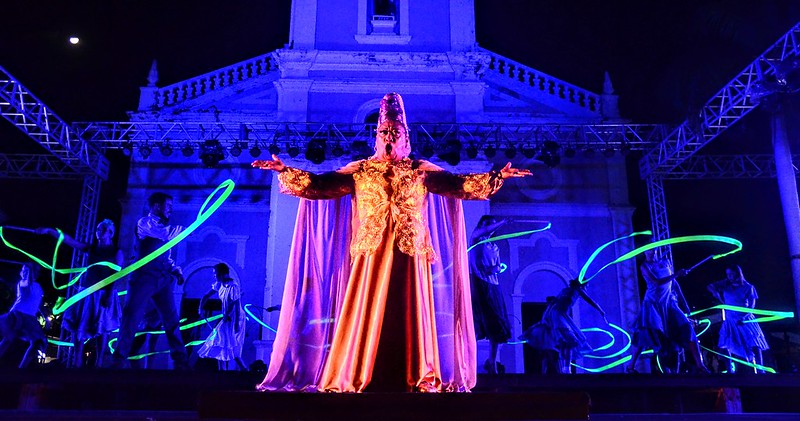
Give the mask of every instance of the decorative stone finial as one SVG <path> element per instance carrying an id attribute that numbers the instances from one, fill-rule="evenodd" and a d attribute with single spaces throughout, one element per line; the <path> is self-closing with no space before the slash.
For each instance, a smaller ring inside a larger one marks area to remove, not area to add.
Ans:
<path id="1" fill-rule="evenodd" d="M 158 81 L 157 60 L 154 59 L 151 66 L 147 79 L 148 83 L 148 87 L 155 87 Z"/>
<path id="2" fill-rule="evenodd" d="M 604 75 L 603 94 L 613 94 L 614 92 L 613 86 L 608 71 L 604 71 Z"/>

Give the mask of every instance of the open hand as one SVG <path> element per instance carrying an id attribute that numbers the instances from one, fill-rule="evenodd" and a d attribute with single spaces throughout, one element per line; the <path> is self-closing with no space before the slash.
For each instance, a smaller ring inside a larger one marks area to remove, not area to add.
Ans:
<path id="1" fill-rule="evenodd" d="M 508 162 L 500 171 L 501 178 L 505 179 L 513 177 L 518 178 L 527 176 L 532 175 L 531 171 L 527 169 L 522 169 L 512 168 L 511 163 L 512 162 Z"/>
<path id="2" fill-rule="evenodd" d="M 252 162 L 251 165 L 253 168 L 257 168 L 267 170 L 271 170 L 280 172 L 284 170 L 286 167 L 283 162 L 279 159 L 277 155 L 273 154 L 272 156 L 273 160 L 257 160 Z"/>

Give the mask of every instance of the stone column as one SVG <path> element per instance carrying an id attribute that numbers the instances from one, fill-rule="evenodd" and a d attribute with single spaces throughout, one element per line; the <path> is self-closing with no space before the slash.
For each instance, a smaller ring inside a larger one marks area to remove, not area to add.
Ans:
<path id="1" fill-rule="evenodd" d="M 778 186 L 781 199 L 788 241 L 791 268 L 795 295 L 795 315 L 800 314 L 800 208 L 797 189 L 796 176 L 792 160 L 788 132 L 786 125 L 787 104 L 784 100 L 772 114 L 772 137 Z"/>

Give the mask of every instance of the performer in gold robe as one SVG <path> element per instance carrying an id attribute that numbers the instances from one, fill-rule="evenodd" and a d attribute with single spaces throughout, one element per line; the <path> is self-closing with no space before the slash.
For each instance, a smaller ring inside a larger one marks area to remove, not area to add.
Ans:
<path id="1" fill-rule="evenodd" d="M 411 149 L 402 98 L 391 92 L 382 99 L 374 155 L 368 159 L 352 162 L 339 170 L 319 175 L 286 166 L 275 154 L 272 161 L 254 161 L 253 167 L 277 171 L 283 193 L 314 201 L 352 196 L 352 212 L 341 201 L 319 207 L 303 202 L 299 212 L 290 264 L 282 307 L 282 312 L 268 372 L 258 390 L 318 390 L 332 392 L 362 392 L 374 380 L 370 390 L 435 392 L 444 391 L 468 391 L 475 385 L 476 359 L 463 219 L 459 199 L 487 199 L 501 188 L 504 178 L 530 176 L 529 170 L 512 168 L 510 163 L 498 171 L 463 175 L 452 174 L 427 161 L 409 159 Z M 349 257 L 335 252 L 349 247 Z"/>

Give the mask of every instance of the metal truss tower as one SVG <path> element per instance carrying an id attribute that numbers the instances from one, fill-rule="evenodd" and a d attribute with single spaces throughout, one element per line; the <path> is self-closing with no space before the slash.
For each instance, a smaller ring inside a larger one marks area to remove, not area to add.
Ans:
<path id="1" fill-rule="evenodd" d="M 0 156 L 0 175 L 13 176 L 32 175 L 35 170 L 37 178 L 65 178 L 76 176 L 84 178 L 79 216 L 76 229 L 75 238 L 81 241 L 90 242 L 94 232 L 94 223 L 96 218 L 101 180 L 108 179 L 109 161 L 104 157 L 102 149 L 78 136 L 73 129 L 4 69 L 0 66 L 0 113 L 6 119 L 49 152 L 50 156 L 46 157 L 34 155 Z M 81 253 L 73 253 L 72 266 L 82 266 L 85 262 L 85 255 Z"/>
<path id="2" fill-rule="evenodd" d="M 693 156 L 725 130 L 758 106 L 751 96 L 752 89 L 766 77 L 773 77 L 776 72 L 776 66 L 786 60 L 800 56 L 800 22 L 793 27 L 735 77 L 705 104 L 697 115 L 690 117 L 670 133 L 658 144 L 643 156 L 639 163 L 641 176 L 646 182 L 650 200 L 650 209 L 654 239 L 669 238 L 669 232 L 666 201 L 663 192 L 663 178 L 673 178 L 672 173 L 685 174 L 687 160 L 692 165 Z M 748 157 L 736 158 L 745 165 L 748 161 Z M 706 178 L 713 178 L 713 174 L 708 174 Z"/>

